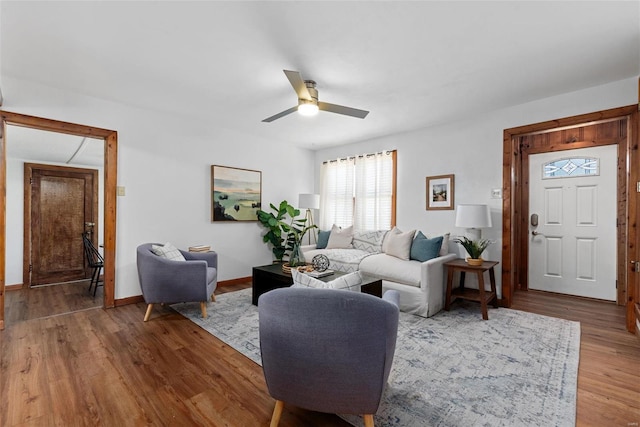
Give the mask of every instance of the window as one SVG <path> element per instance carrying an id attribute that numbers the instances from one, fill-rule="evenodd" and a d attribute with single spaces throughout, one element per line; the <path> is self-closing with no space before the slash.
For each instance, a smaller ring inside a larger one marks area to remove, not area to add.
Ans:
<path id="1" fill-rule="evenodd" d="M 566 158 L 560 159 L 543 164 L 543 179 L 562 178 L 595 175 L 599 175 L 599 159 L 584 157 L 582 158 Z"/>
<path id="2" fill-rule="evenodd" d="M 321 167 L 320 182 L 321 203 L 320 214 L 322 229 L 330 229 L 333 224 L 343 227 L 347 227 L 353 225 L 355 229 L 364 230 L 390 229 L 395 223 L 396 150 L 339 159 L 324 162 Z"/>

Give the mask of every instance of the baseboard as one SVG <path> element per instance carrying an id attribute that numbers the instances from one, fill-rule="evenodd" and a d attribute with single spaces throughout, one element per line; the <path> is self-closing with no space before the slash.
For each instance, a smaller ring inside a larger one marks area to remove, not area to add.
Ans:
<path id="1" fill-rule="evenodd" d="M 129 297 L 125 298 L 119 299 L 114 300 L 114 306 L 116 307 L 143 302 L 144 302 L 144 299 L 142 295 L 137 295 Z"/>
<path id="2" fill-rule="evenodd" d="M 217 285 L 219 287 L 234 285 L 247 283 L 252 281 L 252 276 L 248 276 L 250 277 L 245 277 L 227 280 L 223 281 L 219 281 Z"/>
<path id="3" fill-rule="evenodd" d="M 19 290 L 23 288 L 23 284 L 13 284 L 11 285 L 5 285 L 5 291 L 10 291 Z"/>
<path id="4" fill-rule="evenodd" d="M 118 307 L 126 305 L 139 303 L 144 301 L 143 295 L 137 295 L 129 297 L 120 299 L 113 300 L 115 307 Z M 228 280 L 218 282 L 217 286 L 220 287 L 241 284 L 247 283 L 252 281 L 252 277 L 251 276 L 247 277 L 239 278 Z M 20 285 L 10 285 L 13 286 L 22 286 Z"/>

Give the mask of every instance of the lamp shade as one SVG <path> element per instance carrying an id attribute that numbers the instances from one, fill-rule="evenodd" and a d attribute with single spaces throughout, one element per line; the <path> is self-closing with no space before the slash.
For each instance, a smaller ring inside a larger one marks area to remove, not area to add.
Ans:
<path id="1" fill-rule="evenodd" d="M 473 204 L 462 204 L 457 206 L 455 226 L 457 227 L 470 228 L 487 228 L 492 226 L 492 224 L 489 207 L 487 205 Z"/>
<path id="2" fill-rule="evenodd" d="M 302 209 L 319 209 L 320 205 L 320 195 L 316 194 L 299 194 L 299 200 L 298 207 Z"/>

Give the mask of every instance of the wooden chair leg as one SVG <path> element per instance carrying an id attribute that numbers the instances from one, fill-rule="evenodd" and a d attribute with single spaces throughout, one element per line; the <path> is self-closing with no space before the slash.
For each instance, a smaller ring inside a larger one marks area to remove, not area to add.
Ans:
<path id="1" fill-rule="evenodd" d="M 215 294 L 212 294 L 211 296 L 211 300 L 212 302 L 216 302 L 216 298 Z"/>
<path id="2" fill-rule="evenodd" d="M 374 419 L 373 414 L 367 414 L 363 415 L 365 427 L 374 427 Z"/>
<path id="3" fill-rule="evenodd" d="M 207 318 L 206 304 L 208 303 L 204 302 L 200 302 L 201 311 L 202 315 L 203 318 Z"/>
<path id="4" fill-rule="evenodd" d="M 148 305 L 144 318 L 144 322 L 147 322 L 149 319 L 153 308 L 153 304 L 148 304 Z"/>
<path id="5" fill-rule="evenodd" d="M 270 427 L 277 427 L 279 423 L 283 409 L 284 405 L 284 402 L 280 400 L 276 400 L 276 402 L 274 408 L 270 425 Z"/>

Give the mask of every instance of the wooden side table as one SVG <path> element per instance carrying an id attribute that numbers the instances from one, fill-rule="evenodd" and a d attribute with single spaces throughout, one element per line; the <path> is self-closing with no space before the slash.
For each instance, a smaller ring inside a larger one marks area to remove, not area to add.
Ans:
<path id="1" fill-rule="evenodd" d="M 457 299 L 476 301 L 481 303 L 482 317 L 484 320 L 488 320 L 487 303 L 493 301 L 493 306 L 498 309 L 498 301 L 496 289 L 494 267 L 499 263 L 496 261 L 485 261 L 479 266 L 469 266 L 464 259 L 458 259 L 444 264 L 447 269 L 447 283 L 445 305 L 445 310 L 449 311 L 451 303 Z M 477 274 L 479 289 L 469 289 L 464 287 L 465 275 L 468 272 Z M 456 271 L 460 271 L 460 287 L 453 290 L 453 276 Z M 489 273 L 491 291 L 485 290 L 484 274 L 487 270 Z"/>

